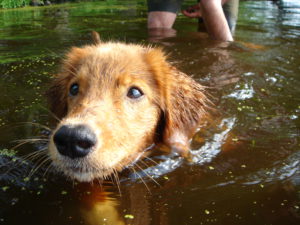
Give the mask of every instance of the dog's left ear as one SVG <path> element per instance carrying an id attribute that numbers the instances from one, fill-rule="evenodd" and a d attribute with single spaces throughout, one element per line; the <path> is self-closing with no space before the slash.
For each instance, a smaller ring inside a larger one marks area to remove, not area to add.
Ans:
<path id="1" fill-rule="evenodd" d="M 154 74 L 160 93 L 159 93 L 161 101 L 160 106 L 162 110 L 162 117 L 161 121 L 163 124 L 160 129 L 162 133 L 161 136 L 162 142 L 170 147 L 171 149 L 185 157 L 189 156 L 189 140 L 194 134 L 200 123 L 207 115 L 206 109 L 207 107 L 207 98 L 204 92 L 205 88 L 190 77 L 168 64 L 166 58 L 161 50 L 155 49 L 148 53 L 148 61 Z"/>
<path id="2" fill-rule="evenodd" d="M 170 75 L 171 76 L 170 83 L 169 92 L 167 97 L 168 101 L 165 112 L 165 127 L 163 137 L 164 142 L 177 152 L 186 157 L 189 155 L 189 142 L 192 137 L 195 133 L 200 124 L 204 120 L 207 115 L 207 99 L 204 93 L 204 87 L 185 74 L 179 71 L 172 67 Z"/>

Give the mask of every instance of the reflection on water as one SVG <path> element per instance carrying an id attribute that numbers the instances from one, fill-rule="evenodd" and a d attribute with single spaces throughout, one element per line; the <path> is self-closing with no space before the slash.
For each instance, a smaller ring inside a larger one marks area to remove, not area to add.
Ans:
<path id="1" fill-rule="evenodd" d="M 0 92 L 1 96 L 0 119 L 0 224 L 133 224 L 137 225 L 166 224 L 300 224 L 299 115 L 300 110 L 299 97 L 300 3 L 292 0 L 262 1 L 241 1 L 235 43 L 222 43 L 209 40 L 205 34 L 195 32 L 198 22 L 179 16 L 174 30 L 146 32 L 146 2 L 129 0 L 71 4 L 41 8 L 0 11 Z M 138 162 L 134 168 L 135 172 L 125 171 L 121 174 L 119 187 L 110 183 L 79 184 L 53 172 L 42 157 L 26 155 L 43 149 L 52 117 L 47 109 L 43 95 L 52 74 L 58 70 L 57 66 L 63 54 L 70 46 L 90 43 L 89 30 L 98 30 L 104 40 L 112 39 L 145 44 L 151 42 L 164 47 L 169 55 L 171 63 L 207 86 L 216 110 L 211 112 L 211 119 L 201 127 L 191 142 L 193 162 L 187 162 L 175 155 L 158 154 L 149 159 Z M 18 144 L 12 141 L 31 137 L 31 142 L 19 146 L 15 152 L 7 150 Z M 33 175 L 31 171 L 35 164 L 45 163 Z M 34 141 L 41 136 L 43 140 Z"/>

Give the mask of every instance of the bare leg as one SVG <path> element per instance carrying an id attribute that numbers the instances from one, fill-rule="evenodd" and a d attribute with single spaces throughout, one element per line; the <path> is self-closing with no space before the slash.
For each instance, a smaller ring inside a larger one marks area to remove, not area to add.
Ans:
<path id="1" fill-rule="evenodd" d="M 233 38 L 228 25 L 227 21 L 223 12 L 222 5 L 222 0 L 202 0 L 200 3 L 200 8 L 202 17 L 204 21 L 206 28 L 208 32 L 211 37 L 212 38 L 216 40 L 227 41 L 233 41 Z"/>
<path id="2" fill-rule="evenodd" d="M 148 13 L 148 28 L 172 28 L 176 18 L 176 13 L 169 12 L 163 11 L 153 11 Z"/>

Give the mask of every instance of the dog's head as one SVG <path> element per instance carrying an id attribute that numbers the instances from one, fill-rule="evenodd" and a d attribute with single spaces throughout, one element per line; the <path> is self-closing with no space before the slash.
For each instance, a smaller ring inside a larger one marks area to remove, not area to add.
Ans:
<path id="1" fill-rule="evenodd" d="M 77 48 L 72 48 L 65 58 L 61 71 L 56 77 L 48 92 L 51 109 L 60 120 L 50 139 L 49 152 L 55 166 L 67 175 L 80 181 L 90 181 L 96 178 L 102 179 L 117 171 L 119 171 L 137 159 L 147 147 L 160 141 L 184 153 L 188 148 L 188 141 L 204 113 L 205 97 L 203 93 L 203 87 L 184 74 L 171 67 L 167 62 L 164 53 L 158 49 L 130 44 L 113 43 L 109 42 Z"/>

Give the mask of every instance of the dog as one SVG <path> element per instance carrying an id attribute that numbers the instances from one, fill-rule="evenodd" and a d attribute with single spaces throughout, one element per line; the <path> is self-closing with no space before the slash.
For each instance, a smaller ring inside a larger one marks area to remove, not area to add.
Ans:
<path id="1" fill-rule="evenodd" d="M 200 122 L 205 119 L 207 100 L 204 87 L 185 74 L 170 65 L 165 54 L 162 49 L 134 44 L 128 44 L 113 42 L 102 42 L 98 33 L 94 32 L 94 43 L 81 47 L 73 47 L 66 55 L 60 71 L 55 77 L 47 93 L 51 110 L 60 121 L 51 134 L 48 147 L 50 157 L 54 166 L 70 178 L 83 182 L 89 182 L 95 179 L 102 180 L 122 170 L 140 158 L 147 149 L 154 144 L 162 143 L 186 158 L 189 154 L 189 141 L 198 127 Z"/>

